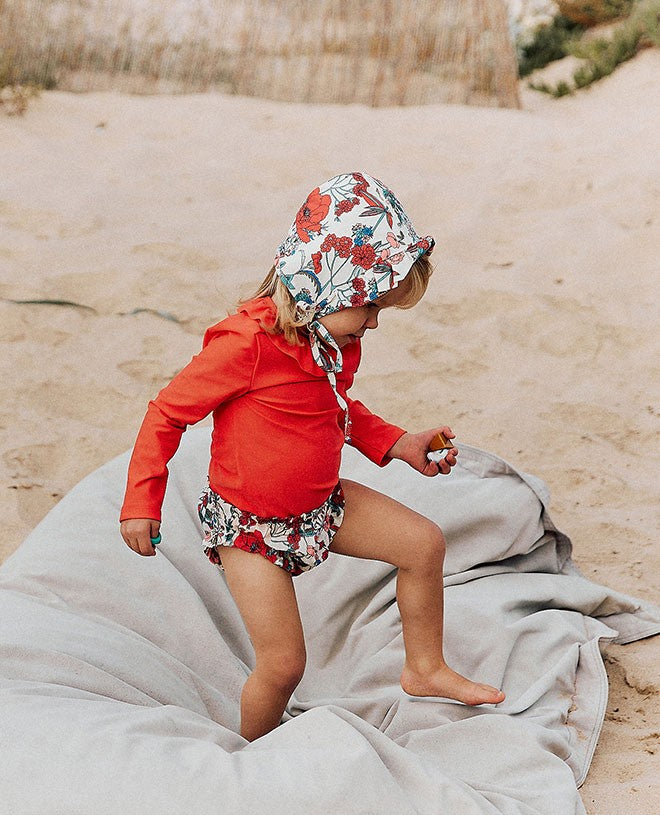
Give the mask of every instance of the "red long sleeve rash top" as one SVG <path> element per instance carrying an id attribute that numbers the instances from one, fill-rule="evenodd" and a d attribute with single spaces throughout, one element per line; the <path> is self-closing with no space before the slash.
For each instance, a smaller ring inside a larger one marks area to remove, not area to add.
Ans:
<path id="1" fill-rule="evenodd" d="M 177 450 L 184 429 L 213 413 L 209 482 L 212 489 L 233 505 L 262 517 L 291 517 L 321 506 L 337 485 L 344 434 L 344 417 L 325 373 L 315 362 L 308 342 L 291 346 L 281 334 L 267 333 L 277 317 L 272 299 L 265 297 L 247 302 L 237 312 L 206 331 L 201 352 L 150 402 L 136 441 L 129 467 L 126 493 L 120 519 L 145 518 L 160 520 L 168 474 L 167 464 Z M 406 432 L 371 413 L 362 403 L 346 397 L 359 364 L 361 352 L 359 340 L 342 348 L 344 370 L 337 375 L 337 388 L 347 402 L 352 423 L 351 444 L 380 467 L 388 463 L 387 451 Z"/>

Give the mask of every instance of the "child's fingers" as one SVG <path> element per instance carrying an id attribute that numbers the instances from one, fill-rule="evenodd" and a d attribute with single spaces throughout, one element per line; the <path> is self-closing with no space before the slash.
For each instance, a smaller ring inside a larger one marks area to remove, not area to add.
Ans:
<path id="1" fill-rule="evenodd" d="M 453 448 L 440 462 L 437 462 L 437 474 L 446 475 L 450 473 L 452 468 L 457 463 L 456 458 L 458 452 L 457 448 Z"/>
<path id="2" fill-rule="evenodd" d="M 157 536 L 160 525 L 160 522 L 147 519 L 136 519 L 123 522 L 120 529 L 122 537 L 127 545 L 138 554 L 145 556 L 153 556 L 155 553 L 155 548 L 151 540 Z"/>
<path id="3" fill-rule="evenodd" d="M 128 544 L 133 551 L 143 556 L 151 556 L 155 555 L 155 550 L 150 541 L 150 537 L 149 533 L 141 533 L 140 535 L 129 540 Z"/>
<path id="4" fill-rule="evenodd" d="M 140 553 L 144 556 L 152 557 L 156 555 L 156 548 L 151 541 L 151 534 L 147 534 L 146 538 L 140 540 Z"/>

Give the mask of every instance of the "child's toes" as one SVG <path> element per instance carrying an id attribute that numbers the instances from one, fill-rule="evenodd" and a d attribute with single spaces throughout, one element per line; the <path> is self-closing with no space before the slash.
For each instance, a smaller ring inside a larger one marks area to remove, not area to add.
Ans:
<path id="1" fill-rule="evenodd" d="M 477 703 L 482 704 L 497 704 L 501 702 L 505 699 L 505 695 L 501 690 L 491 686 L 479 684 L 479 687 L 483 692 L 484 699 Z"/>

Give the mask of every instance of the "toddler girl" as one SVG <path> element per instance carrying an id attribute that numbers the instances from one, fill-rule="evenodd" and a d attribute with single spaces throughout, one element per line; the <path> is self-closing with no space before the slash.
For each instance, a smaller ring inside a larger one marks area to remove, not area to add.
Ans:
<path id="1" fill-rule="evenodd" d="M 502 702 L 505 694 L 493 687 L 473 682 L 450 669 L 443 659 L 443 533 L 433 522 L 390 498 L 360 484 L 338 477 L 342 446 L 348 442 L 381 467 L 397 457 L 425 475 L 448 474 L 457 461 L 455 448 L 438 464 L 427 459 L 429 443 L 438 431 L 455 438 L 448 426 L 413 434 L 386 422 L 347 395 L 360 361 L 362 337 L 368 329 L 376 329 L 381 309 L 413 307 L 427 289 L 433 238 L 419 238 L 395 195 L 378 180 L 361 172 L 338 175 L 309 193 L 276 256 L 275 264 L 254 297 L 205 333 L 202 351 L 150 402 L 130 461 L 126 495 L 120 518 L 122 538 L 136 553 L 155 555 L 169 462 L 187 425 L 214 414 L 208 484 L 199 501 L 206 555 L 222 569 L 253 644 L 256 662 L 241 695 L 241 734 L 250 741 L 274 729 L 305 669 L 305 644 L 292 578 L 325 561 L 329 552 L 384 561 L 397 566 L 397 600 L 402 622 L 406 661 L 399 682 L 408 695 L 448 697 L 471 705 Z"/>

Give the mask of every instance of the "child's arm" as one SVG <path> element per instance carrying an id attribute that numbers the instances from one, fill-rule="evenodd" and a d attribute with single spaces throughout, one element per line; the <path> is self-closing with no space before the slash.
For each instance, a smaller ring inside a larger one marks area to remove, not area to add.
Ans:
<path id="1" fill-rule="evenodd" d="M 398 439 L 407 433 L 404 429 L 387 422 L 375 414 L 371 413 L 360 401 L 347 398 L 351 423 L 351 445 L 376 464 L 383 466 L 390 461 L 389 451 Z"/>
<path id="2" fill-rule="evenodd" d="M 371 412 L 359 401 L 348 398 L 348 402 L 351 421 L 351 444 L 373 462 L 382 467 L 393 458 L 401 459 L 423 474 L 429 476 L 440 474 L 448 474 L 456 462 L 457 449 L 453 447 L 441 462 L 430 461 L 427 457 L 432 441 L 437 433 L 442 433 L 449 439 L 453 439 L 456 435 L 446 426 L 412 434 L 397 426 L 389 423 Z"/>
<path id="3" fill-rule="evenodd" d="M 134 522 L 122 528 L 122 535 L 130 547 L 141 554 L 154 554 L 146 533 L 154 531 L 148 538 L 155 537 L 161 517 L 161 508 L 168 476 L 167 464 L 177 450 L 182 435 L 188 425 L 198 422 L 224 402 L 246 392 L 250 385 L 257 354 L 254 337 L 223 328 L 223 322 L 206 333 L 203 350 L 151 401 L 137 437 L 129 466 L 126 493 L 120 516 L 120 522 Z M 129 540 L 124 535 L 128 527 Z"/>

